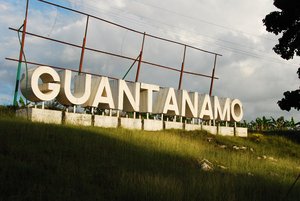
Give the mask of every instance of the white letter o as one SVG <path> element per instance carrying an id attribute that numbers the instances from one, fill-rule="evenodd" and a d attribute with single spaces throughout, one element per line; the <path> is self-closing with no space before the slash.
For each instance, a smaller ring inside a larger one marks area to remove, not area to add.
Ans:
<path id="1" fill-rule="evenodd" d="M 234 99 L 231 103 L 231 114 L 232 120 L 233 120 L 237 122 L 241 121 L 243 117 L 243 109 L 241 101 L 237 99 Z"/>

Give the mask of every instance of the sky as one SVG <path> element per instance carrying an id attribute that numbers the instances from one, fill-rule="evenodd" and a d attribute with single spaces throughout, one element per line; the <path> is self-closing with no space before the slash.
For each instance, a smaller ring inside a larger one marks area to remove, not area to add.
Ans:
<path id="1" fill-rule="evenodd" d="M 254 0 L 250 1 L 230 0 L 225 1 L 219 0 L 188 0 L 184 1 L 174 0 L 166 0 L 162 1 L 154 0 L 105 0 L 49 0 L 49 1 L 94 15 L 134 29 L 138 31 L 165 38 L 220 54 L 217 60 L 215 75 L 219 79 L 215 80 L 212 96 L 236 98 L 242 101 L 244 110 L 244 119 L 250 121 L 263 116 L 276 118 L 283 116 L 287 119 L 293 117 L 296 122 L 300 121 L 300 112 L 293 109 L 289 112 L 280 110 L 276 102 L 283 97 L 283 92 L 299 88 L 300 82 L 296 73 L 300 63 L 300 59 L 296 57 L 292 60 L 286 61 L 273 52 L 272 48 L 277 44 L 279 36 L 266 32 L 262 20 L 268 13 L 277 10 L 273 5 L 273 0 Z M 17 63 L 4 58 L 18 58 L 20 46 L 17 33 L 8 29 L 8 27 L 18 28 L 23 24 L 26 0 L 0 0 L 0 104 L 12 105 L 17 67 Z M 30 0 L 29 7 L 27 31 L 33 33 L 81 45 L 85 30 L 86 16 L 78 14 L 48 5 L 35 0 Z M 143 36 L 94 19 L 90 17 L 87 38 L 86 47 L 107 51 L 126 56 L 136 58 L 140 51 Z M 25 42 L 25 53 L 27 61 L 42 63 L 70 68 L 77 70 L 79 65 L 80 49 L 62 45 L 27 35 Z M 183 58 L 184 47 L 146 37 L 143 55 L 143 60 L 180 69 Z M 122 78 L 132 62 L 102 54 L 86 51 L 82 71 Z M 144 83 L 157 84 L 164 87 L 178 88 L 179 73 L 161 69 L 142 63 L 139 81 Z M 188 48 L 186 53 L 185 70 L 204 74 L 211 75 L 215 56 Z M 209 94 L 210 79 L 192 75 L 184 74 L 182 88 L 191 91 Z M 135 80 L 136 64 L 125 79 Z"/>

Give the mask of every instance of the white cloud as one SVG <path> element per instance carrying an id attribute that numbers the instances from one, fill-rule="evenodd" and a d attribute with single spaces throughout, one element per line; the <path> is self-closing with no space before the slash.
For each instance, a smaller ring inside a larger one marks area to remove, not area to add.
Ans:
<path id="1" fill-rule="evenodd" d="M 1 12 L 8 10 L 8 6 L 2 3 L 0 3 L 0 11 L 3 11 Z"/>

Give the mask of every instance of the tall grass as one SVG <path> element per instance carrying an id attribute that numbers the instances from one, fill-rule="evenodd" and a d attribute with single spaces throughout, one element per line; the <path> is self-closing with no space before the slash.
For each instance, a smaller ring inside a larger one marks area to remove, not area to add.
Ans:
<path id="1" fill-rule="evenodd" d="M 216 136 L 201 131 L 188 132 L 176 130 L 156 132 L 151 132 L 121 129 L 108 129 L 92 127 L 79 127 L 33 123 L 11 117 L 1 116 L 0 124 L 0 200 L 163 200 L 207 200 L 211 201 L 270 200 L 282 200 L 285 196 L 288 189 L 300 171 L 300 145 L 280 136 L 269 136 L 255 135 L 246 139 Z M 208 172 L 201 170 L 199 162 L 204 158 L 212 162 L 215 170 Z M 297 184 L 285 200 L 297 200 L 300 196 L 300 184 Z M 235 150 L 232 146 L 245 146 L 247 150 Z"/>

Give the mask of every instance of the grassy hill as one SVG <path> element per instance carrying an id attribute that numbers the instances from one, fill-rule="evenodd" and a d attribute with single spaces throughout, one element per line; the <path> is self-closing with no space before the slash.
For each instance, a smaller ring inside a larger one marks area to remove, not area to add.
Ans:
<path id="1" fill-rule="evenodd" d="M 300 184 L 298 182 L 286 198 L 286 194 L 300 171 L 300 145 L 280 136 L 273 136 L 253 135 L 246 139 L 216 136 L 200 131 L 190 132 L 175 130 L 157 132 L 135 131 L 123 129 L 111 129 L 54 125 L 35 123 L 2 115 L 0 119 L 0 200 L 6 201 L 13 200 L 53 200 L 57 201 L 90 200 L 164 200 L 181 200 L 236 201 L 247 200 L 251 201 L 280 200 L 300 200 Z M 202 168 L 206 165 L 213 169 L 207 171 Z"/>

